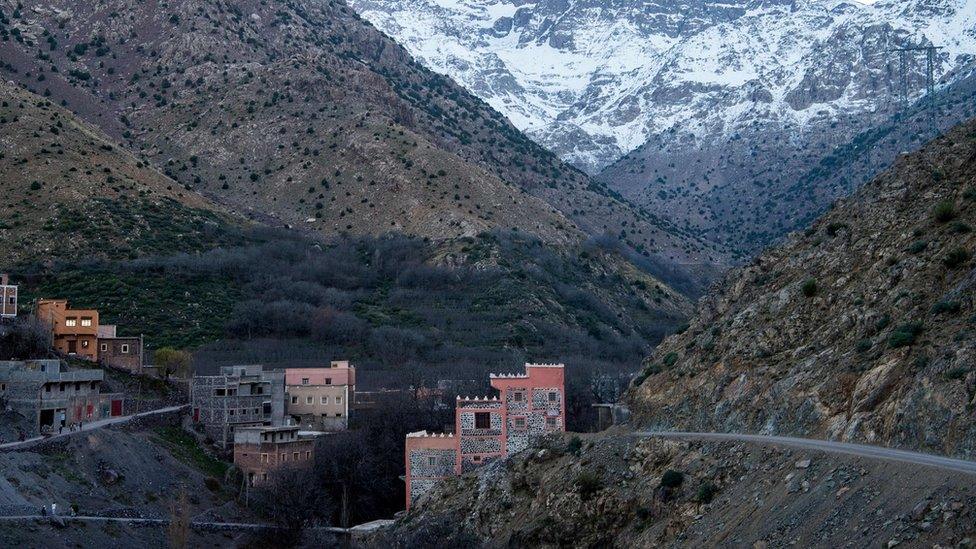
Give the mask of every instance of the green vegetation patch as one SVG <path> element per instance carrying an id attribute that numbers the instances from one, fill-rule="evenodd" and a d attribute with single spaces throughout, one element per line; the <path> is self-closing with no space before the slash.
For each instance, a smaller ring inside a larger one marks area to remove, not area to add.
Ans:
<path id="1" fill-rule="evenodd" d="M 223 478 L 230 466 L 226 463 L 213 457 L 202 448 L 195 437 L 178 427 L 168 426 L 155 429 L 152 436 L 153 440 L 163 446 L 178 460 L 199 469 L 210 477 Z"/>

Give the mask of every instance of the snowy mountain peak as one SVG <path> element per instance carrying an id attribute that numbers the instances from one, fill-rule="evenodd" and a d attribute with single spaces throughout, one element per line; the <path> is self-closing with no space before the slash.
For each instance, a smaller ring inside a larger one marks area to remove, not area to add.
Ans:
<path id="1" fill-rule="evenodd" d="M 884 111 L 902 100 L 898 59 L 889 49 L 910 44 L 943 45 L 937 56 L 936 73 L 944 76 L 972 63 L 976 49 L 976 0 L 881 0 L 873 4 L 836 0 L 352 0 L 351 5 L 363 16 L 404 45 L 420 62 L 455 79 L 508 117 L 541 144 L 590 172 L 596 172 L 659 134 L 671 133 L 695 140 L 725 139 L 742 128 L 759 123 L 805 129 L 856 113 Z M 909 93 L 916 96 L 924 87 L 922 61 L 910 59 Z"/>

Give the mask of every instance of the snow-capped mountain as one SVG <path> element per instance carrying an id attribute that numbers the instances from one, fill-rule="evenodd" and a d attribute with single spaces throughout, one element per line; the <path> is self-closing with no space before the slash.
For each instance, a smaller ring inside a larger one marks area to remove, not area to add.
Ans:
<path id="1" fill-rule="evenodd" d="M 398 40 L 425 65 L 450 76 L 510 118 L 522 130 L 564 158 L 594 173 L 658 134 L 673 132 L 707 139 L 713 133 L 728 135 L 756 120 L 768 119 L 802 129 L 815 121 L 889 108 L 901 92 L 898 54 L 887 51 L 901 45 L 941 44 L 935 68 L 939 77 L 972 60 L 976 49 L 976 0 L 883 0 L 872 5 L 834 0 L 351 0 L 351 5 L 369 21 Z M 919 92 L 922 56 L 915 56 L 910 66 L 910 94 Z"/>

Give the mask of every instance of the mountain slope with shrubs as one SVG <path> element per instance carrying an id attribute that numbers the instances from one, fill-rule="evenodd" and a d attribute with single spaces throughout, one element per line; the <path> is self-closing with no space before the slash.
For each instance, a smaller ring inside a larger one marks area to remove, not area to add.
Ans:
<path id="1" fill-rule="evenodd" d="M 0 81 L 0 247 L 1 267 L 41 258 L 126 258 L 155 253 L 189 252 L 241 241 L 240 234 L 245 222 L 195 192 L 186 190 L 120 147 L 103 133 L 47 99 Z"/>
<path id="2" fill-rule="evenodd" d="M 8 0 L 0 1 L 2 75 L 69 108 L 123 142 L 187 188 L 200 190 L 237 210 L 331 236 L 343 233 L 376 235 L 391 231 L 438 239 L 472 236 L 487 229 L 522 230 L 552 243 L 580 242 L 587 235 L 612 234 L 644 253 L 686 265 L 706 276 L 724 256 L 703 242 L 629 204 L 526 138 L 499 114 L 449 80 L 421 67 L 400 47 L 337 1 L 282 0 L 237 2 L 176 0 L 163 8 L 131 0 L 113 0 L 97 4 L 57 1 L 26 10 Z"/>
<path id="3" fill-rule="evenodd" d="M 976 457 L 976 268 L 973 261 L 976 237 L 976 121 L 971 121 L 936 139 L 919 152 L 898 158 L 896 164 L 853 196 L 843 200 L 805 232 L 791 235 L 788 242 L 757 257 L 752 263 L 729 274 L 720 289 L 703 300 L 688 330 L 665 341 L 648 361 L 630 397 L 636 420 L 642 426 L 706 431 L 772 433 L 873 443 L 970 458 Z"/>

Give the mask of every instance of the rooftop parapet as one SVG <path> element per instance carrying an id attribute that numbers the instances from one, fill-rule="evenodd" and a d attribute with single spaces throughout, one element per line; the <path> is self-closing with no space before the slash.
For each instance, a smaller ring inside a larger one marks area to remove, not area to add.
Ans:
<path id="1" fill-rule="evenodd" d="M 423 430 L 424 431 L 411 432 L 406 435 L 407 438 L 454 438 L 454 433 L 433 433 Z"/>

